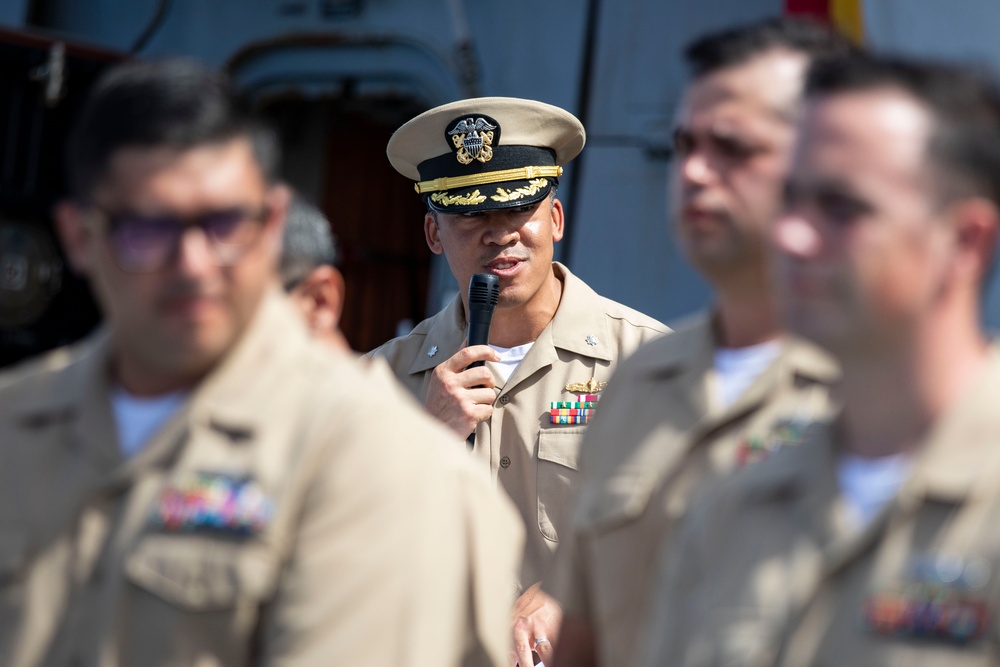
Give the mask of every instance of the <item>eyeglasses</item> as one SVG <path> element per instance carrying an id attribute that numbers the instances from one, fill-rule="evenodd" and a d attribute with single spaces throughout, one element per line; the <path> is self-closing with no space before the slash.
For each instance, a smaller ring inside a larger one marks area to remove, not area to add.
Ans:
<path id="1" fill-rule="evenodd" d="M 193 216 L 157 215 L 144 215 L 130 212 L 116 213 L 105 211 L 95 206 L 91 209 L 102 217 L 112 253 L 117 264 L 124 271 L 136 273 L 153 272 L 164 269 L 176 257 L 183 234 L 191 227 L 197 227 L 205 236 L 215 264 L 224 268 L 238 263 L 257 240 L 263 223 L 270 216 L 270 209 L 266 206 L 256 211 L 239 208 L 216 210 Z"/>

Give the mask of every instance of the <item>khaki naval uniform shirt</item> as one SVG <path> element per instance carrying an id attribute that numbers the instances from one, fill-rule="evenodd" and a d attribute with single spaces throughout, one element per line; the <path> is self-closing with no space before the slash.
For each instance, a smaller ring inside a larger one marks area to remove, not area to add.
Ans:
<path id="1" fill-rule="evenodd" d="M 521 529 L 514 512 L 497 498 L 485 474 L 456 451 L 455 437 L 426 417 L 394 383 L 311 341 L 290 303 L 276 293 L 267 296 L 254 322 L 231 353 L 191 395 L 186 404 L 134 459 L 122 460 L 109 401 L 108 335 L 100 334 L 74 349 L 59 351 L 0 377 L 0 662 L 11 667 L 64 666 L 407 665 L 505 665 L 508 654 L 509 581 L 516 571 Z"/>
<path id="2" fill-rule="evenodd" d="M 600 296 L 562 265 L 555 262 L 554 270 L 564 285 L 561 300 L 555 315 L 506 383 L 497 375 L 497 394 L 491 418 L 479 424 L 476 433 L 474 455 L 489 467 L 494 480 L 504 489 L 516 505 L 527 528 L 524 563 L 518 586 L 527 587 L 546 576 L 560 534 L 568 525 L 570 504 L 577 475 L 580 440 L 588 425 L 551 425 L 549 415 L 551 401 L 577 401 L 577 393 L 566 390 L 566 385 L 590 380 L 607 381 L 618 362 L 642 343 L 669 331 L 664 325 L 643 314 Z M 460 350 L 466 337 L 466 320 L 462 297 L 458 297 L 440 313 L 419 324 L 409 335 L 391 341 L 372 353 L 385 357 L 405 386 L 422 401 L 434 368 Z"/>
<path id="3" fill-rule="evenodd" d="M 721 665 L 966 667 L 1000 665 L 1000 414 L 1000 357 L 995 353 L 976 385 L 935 425 L 914 455 L 909 474 L 892 500 L 872 522 L 861 528 L 851 525 L 836 476 L 839 444 L 837 426 L 817 426 L 803 443 L 739 474 L 694 511 L 677 538 L 678 553 L 655 592 L 658 605 L 642 665 Z"/>
<path id="4" fill-rule="evenodd" d="M 601 666 L 631 666 L 635 646 L 641 636 L 660 547 L 670 536 L 696 490 L 746 464 L 764 458 L 777 446 L 796 443 L 808 423 L 830 413 L 829 385 L 838 376 L 834 364 L 823 352 L 793 338 L 784 342 L 778 358 L 728 408 L 716 404 L 714 354 L 717 346 L 708 313 L 690 319 L 673 333 L 643 347 L 618 368 L 602 402 L 600 414 L 584 438 L 580 490 L 571 531 L 557 553 L 553 589 L 566 614 L 586 619 L 595 630 Z"/>

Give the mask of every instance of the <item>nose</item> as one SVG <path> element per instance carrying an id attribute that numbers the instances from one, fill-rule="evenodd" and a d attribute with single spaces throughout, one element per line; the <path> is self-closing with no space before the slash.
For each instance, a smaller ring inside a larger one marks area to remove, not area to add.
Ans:
<path id="1" fill-rule="evenodd" d="M 518 242 L 519 238 L 519 225 L 515 223 L 513 218 L 500 213 L 501 214 L 490 215 L 483 239 L 484 244 L 491 245 L 507 246 Z"/>
<path id="2" fill-rule="evenodd" d="M 705 185 L 711 181 L 715 173 L 708 156 L 703 150 L 692 150 L 679 158 L 677 169 L 682 183 L 687 184 Z"/>
<path id="3" fill-rule="evenodd" d="M 189 275 L 199 275 L 215 266 L 214 255 L 208 239 L 204 231 L 196 226 L 185 229 L 178 240 L 177 257 L 177 266 L 180 272 Z"/>
<path id="4" fill-rule="evenodd" d="M 773 241 L 778 250 L 788 255 L 804 258 L 811 258 L 816 256 L 822 251 L 822 238 L 816 227 L 804 216 L 793 211 L 789 211 L 780 215 L 773 226 Z"/>

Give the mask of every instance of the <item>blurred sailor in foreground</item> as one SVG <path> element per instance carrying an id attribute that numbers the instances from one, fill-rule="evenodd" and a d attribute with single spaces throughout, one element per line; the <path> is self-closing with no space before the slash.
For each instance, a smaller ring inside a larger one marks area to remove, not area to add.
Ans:
<path id="1" fill-rule="evenodd" d="M 507 658 L 508 577 L 515 575 L 520 528 L 477 469 L 455 451 L 454 436 L 426 417 L 402 394 L 345 356 L 313 341 L 277 281 L 277 261 L 289 191 L 276 182 L 278 152 L 274 136 L 247 113 L 222 77 L 191 63 L 126 63 L 108 73 L 96 86 L 73 136 L 69 164 L 75 199 L 60 206 L 57 224 L 73 267 L 87 275 L 107 318 L 104 328 L 78 346 L 46 356 L 0 377 L 0 568 L 0 656 L 11 666 L 60 665 L 497 665 Z"/>
<path id="2" fill-rule="evenodd" d="M 642 665 L 1000 665 L 996 628 L 1000 599 L 1000 394 L 1000 359 L 980 327 L 980 297 L 992 263 L 1000 218 L 1000 92 L 993 81 L 956 67 L 861 57 L 817 66 L 810 75 L 800 140 L 786 190 L 786 210 L 774 227 L 789 328 L 829 349 L 841 364 L 843 412 L 835 424 L 814 424 L 801 445 L 776 452 L 769 460 L 741 472 L 691 511 L 655 596 L 658 605 Z"/>
<path id="3" fill-rule="evenodd" d="M 555 664 L 570 667 L 631 665 L 651 596 L 649 582 L 656 570 L 657 554 L 674 530 L 694 491 L 762 458 L 779 444 L 795 444 L 808 420 L 824 416 L 830 411 L 829 388 L 838 375 L 834 364 L 824 353 L 783 332 L 768 265 L 767 232 L 780 206 L 783 183 L 791 157 L 805 71 L 813 58 L 850 50 L 847 40 L 812 22 L 779 19 L 705 35 L 685 49 L 692 77 L 677 113 L 670 199 L 677 237 L 689 260 L 715 288 L 715 306 L 678 327 L 674 334 L 644 346 L 615 373 L 599 418 L 584 439 L 582 483 L 571 530 L 559 547 L 553 592 L 565 606 L 563 640 Z"/>

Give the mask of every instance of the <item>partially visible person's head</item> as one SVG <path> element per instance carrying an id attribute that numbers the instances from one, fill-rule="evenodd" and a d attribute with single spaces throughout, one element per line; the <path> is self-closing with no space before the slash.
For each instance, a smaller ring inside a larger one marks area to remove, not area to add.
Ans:
<path id="1" fill-rule="evenodd" d="M 670 201 L 680 243 L 690 261 L 711 280 L 718 282 L 729 276 L 742 279 L 748 271 L 763 272 L 768 227 L 779 209 L 782 184 L 790 162 L 806 69 L 812 60 L 852 51 L 850 40 L 816 23 L 799 19 L 774 19 L 703 36 L 688 46 L 684 53 L 692 76 L 677 112 L 674 139 L 674 162 L 671 172 Z"/>
<path id="2" fill-rule="evenodd" d="M 432 252 L 444 255 L 461 289 L 466 289 L 474 273 L 492 272 L 500 278 L 499 308 L 517 308 L 549 298 L 553 272 L 554 243 L 562 239 L 564 228 L 563 206 L 555 195 L 563 166 L 578 155 L 585 143 L 585 131 L 579 120 L 563 109 L 532 100 L 498 97 L 465 99 L 429 110 L 401 126 L 389 141 L 387 152 L 391 163 L 401 174 L 413 179 L 429 210 L 424 219 L 425 238 Z"/>
<path id="3" fill-rule="evenodd" d="M 343 307 L 345 287 L 342 275 L 337 268 L 337 250 L 330 223 L 320 210 L 299 196 L 294 196 L 290 204 L 283 234 L 280 264 L 280 277 L 285 290 L 300 309 L 311 332 L 320 339 L 346 349 L 347 345 L 339 330 L 339 322 Z"/>
<path id="4" fill-rule="evenodd" d="M 274 133 L 254 117 L 223 75 L 186 60 L 120 64 L 104 75 L 94 87 L 71 135 L 67 160 L 73 199 L 58 206 L 57 219 L 62 240 L 73 266 L 88 277 L 111 330 L 120 381 L 134 391 L 151 391 L 197 381 L 229 351 L 252 318 L 265 291 L 275 282 L 280 236 L 288 198 L 287 189 L 275 182 L 280 152 Z"/>
<path id="5" fill-rule="evenodd" d="M 1000 205 L 1000 91 L 991 75 L 958 66 L 869 56 L 818 63 L 810 73 L 800 143 L 787 188 L 787 211 L 774 226 L 790 327 L 837 352 L 853 349 L 896 347 L 947 318 L 959 318 L 961 326 L 976 326 L 979 294 L 992 263 Z"/>

